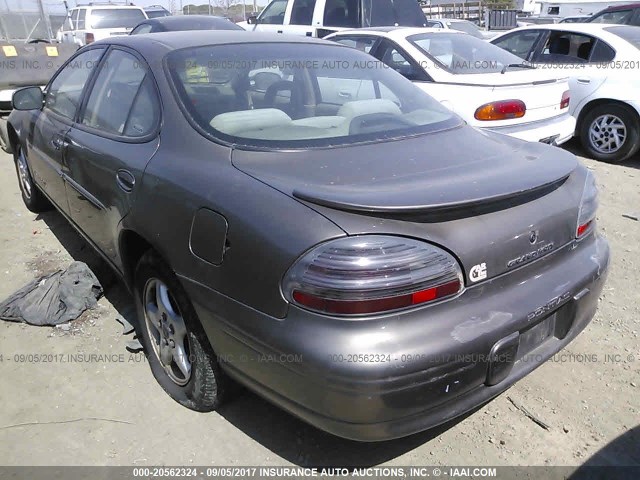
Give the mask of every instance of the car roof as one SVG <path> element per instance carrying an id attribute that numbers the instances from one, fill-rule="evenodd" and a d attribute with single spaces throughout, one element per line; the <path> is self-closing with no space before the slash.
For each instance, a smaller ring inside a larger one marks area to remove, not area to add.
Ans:
<path id="1" fill-rule="evenodd" d="M 70 10 L 77 9 L 130 9 L 143 10 L 143 8 L 138 6 L 132 5 L 125 5 L 103 4 L 96 4 L 82 5 L 82 4 L 72 8 Z"/>
<path id="2" fill-rule="evenodd" d="M 534 24 L 516 28 L 505 32 L 498 36 L 503 36 L 503 35 L 518 31 L 535 30 L 562 30 L 573 31 L 577 33 L 594 34 L 604 33 L 606 35 L 611 33 L 606 31 L 606 29 L 611 27 L 615 24 L 591 23 L 559 23 L 557 24 Z"/>
<path id="3" fill-rule="evenodd" d="M 340 31 L 336 34 L 375 34 L 392 38 L 405 37 L 412 35 L 423 33 L 446 34 L 464 34 L 466 33 L 455 30 L 448 30 L 440 28 L 424 27 L 410 27 L 394 26 L 392 27 L 371 27 Z"/>
<path id="4" fill-rule="evenodd" d="M 139 25 L 143 25 L 161 26 L 168 29 L 168 31 L 192 30 L 205 30 L 214 27 L 228 27 L 232 30 L 243 30 L 243 29 L 224 17 L 203 15 L 183 15 L 179 16 L 170 16 L 148 19 L 140 22 Z"/>
<path id="5" fill-rule="evenodd" d="M 157 58 L 164 55 L 168 51 L 185 48 L 214 45 L 263 43 L 296 43 L 332 45 L 324 40 L 314 38 L 265 32 L 255 32 L 231 30 L 195 30 L 188 31 L 160 32 L 156 33 L 120 36 L 116 36 L 94 42 L 90 45 L 119 45 L 132 47 L 148 58 Z"/>

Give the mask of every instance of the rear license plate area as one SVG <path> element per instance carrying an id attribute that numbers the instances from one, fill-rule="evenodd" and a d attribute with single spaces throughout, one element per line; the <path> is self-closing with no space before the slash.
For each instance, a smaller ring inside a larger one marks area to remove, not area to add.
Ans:
<path id="1" fill-rule="evenodd" d="M 532 351 L 554 335 L 556 327 L 556 322 L 557 312 L 553 313 L 535 325 L 520 333 L 519 338 L 519 344 L 517 356 L 518 360 Z"/>

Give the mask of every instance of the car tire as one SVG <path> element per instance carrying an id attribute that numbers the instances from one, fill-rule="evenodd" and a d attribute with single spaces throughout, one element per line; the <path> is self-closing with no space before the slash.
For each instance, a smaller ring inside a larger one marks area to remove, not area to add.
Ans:
<path id="1" fill-rule="evenodd" d="M 221 404 L 225 396 L 229 380 L 222 371 L 191 303 L 178 279 L 167 264 L 154 251 L 149 251 L 142 256 L 135 270 L 134 293 L 138 318 L 137 333 L 147 355 L 149 365 L 155 378 L 164 390 L 176 401 L 189 409 L 201 412 L 213 411 Z"/>
<path id="2" fill-rule="evenodd" d="M 592 158 L 611 163 L 621 163 L 633 156 L 640 148 L 640 126 L 637 115 L 630 108 L 620 104 L 609 103 L 597 106 L 589 111 L 582 120 L 580 128 L 580 136 L 581 142 L 588 155 Z M 622 137 L 622 141 L 618 140 Z"/>
<path id="3" fill-rule="evenodd" d="M 28 162 L 26 153 L 20 144 L 15 146 L 14 157 L 14 162 L 22 199 L 27 209 L 34 213 L 40 213 L 52 209 L 52 205 L 40 190 L 33 180 Z"/>

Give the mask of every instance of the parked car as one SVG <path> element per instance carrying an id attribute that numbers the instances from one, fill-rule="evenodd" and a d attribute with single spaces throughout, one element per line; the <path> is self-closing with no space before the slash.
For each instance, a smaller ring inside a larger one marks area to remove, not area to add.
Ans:
<path id="1" fill-rule="evenodd" d="M 540 25 L 516 29 L 490 40 L 496 45 L 547 70 L 570 76 L 571 101 L 570 112 L 577 120 L 575 135 L 579 137 L 588 155 L 599 160 L 611 162 L 622 162 L 632 157 L 640 148 L 640 84 L 637 80 L 640 70 L 640 29 L 635 27 L 588 23 Z"/>
<path id="2" fill-rule="evenodd" d="M 131 31 L 130 35 L 174 31 L 209 30 L 239 30 L 244 31 L 241 27 L 227 19 L 222 17 L 202 15 L 184 15 L 180 16 L 174 16 L 148 19 L 143 21 L 139 24 Z"/>
<path id="3" fill-rule="evenodd" d="M 518 57 L 482 40 L 454 30 L 431 29 L 387 28 L 353 30 L 337 33 L 325 38 L 365 51 L 412 81 L 420 88 L 458 114 L 470 125 L 527 140 L 559 145 L 572 138 L 575 127 L 575 120 L 569 113 L 570 98 L 568 80 L 553 72 L 535 69 Z"/>
<path id="4" fill-rule="evenodd" d="M 250 16 L 248 21 L 238 23 L 246 30 L 292 34 L 322 38 L 331 33 L 342 30 L 353 28 L 393 25 L 412 26 L 426 26 L 426 19 L 423 12 L 415 0 L 272 0 L 258 16 Z"/>
<path id="5" fill-rule="evenodd" d="M 633 3 L 633 4 L 610 6 L 604 9 L 590 17 L 586 22 L 593 23 L 616 24 L 622 24 L 640 26 L 640 3 Z"/>
<path id="6" fill-rule="evenodd" d="M 119 35 L 127 35 L 137 24 L 148 18 L 145 12 L 141 7 L 122 5 L 91 4 L 71 9 L 67 18 L 57 33 L 57 41 L 65 43 L 73 43 L 79 46 L 83 46 L 99 40 Z"/>
<path id="7" fill-rule="evenodd" d="M 232 378 L 297 416 L 331 433 L 358 440 L 381 440 L 404 436 L 446 422 L 498 395 L 572 341 L 593 318 L 608 270 L 609 247 L 596 230 L 597 189 L 593 175 L 570 152 L 472 128 L 391 68 L 368 68 L 372 57 L 342 45 L 301 37 L 228 31 L 190 31 L 116 37 L 82 48 L 45 88 L 27 88 L 14 93 L 10 122 L 20 188 L 26 207 L 37 213 L 53 203 L 122 276 L 134 295 L 139 319 L 138 332 L 154 376 L 171 397 L 188 408 L 206 412 L 220 406 Z M 188 73 L 193 63 L 205 68 L 197 79 Z"/>
<path id="8" fill-rule="evenodd" d="M 151 19 L 154 18 L 159 18 L 171 16 L 171 12 L 170 12 L 161 5 L 153 5 L 143 8 L 147 17 Z"/>
<path id="9" fill-rule="evenodd" d="M 467 33 L 477 38 L 484 39 L 491 38 L 496 35 L 496 32 L 488 31 L 480 29 L 476 24 L 470 21 L 462 19 L 444 18 L 446 19 L 428 19 L 426 26 L 432 28 L 450 29 Z"/>
<path id="10" fill-rule="evenodd" d="M 583 15 L 579 16 L 569 16 L 565 17 L 557 23 L 583 23 L 588 22 L 591 17 L 592 16 L 586 15 Z"/>

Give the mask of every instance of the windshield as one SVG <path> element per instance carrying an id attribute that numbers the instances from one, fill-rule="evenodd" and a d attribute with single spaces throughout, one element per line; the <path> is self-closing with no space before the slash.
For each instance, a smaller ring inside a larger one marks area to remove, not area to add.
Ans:
<path id="1" fill-rule="evenodd" d="M 604 29 L 614 34 L 630 43 L 637 48 L 640 49 L 640 28 L 633 26 L 613 26 Z"/>
<path id="2" fill-rule="evenodd" d="M 522 59 L 492 44 L 469 35 L 450 33 L 426 33 L 409 36 L 408 40 L 423 52 L 447 70 L 455 74 L 474 74 L 497 73 L 501 72 L 505 66 L 512 64 L 523 64 Z"/>
<path id="3" fill-rule="evenodd" d="M 453 22 L 447 22 L 447 24 L 451 29 L 463 32 L 471 35 L 477 38 L 484 38 L 480 30 L 476 25 L 471 22 L 465 21 L 455 21 Z"/>
<path id="4" fill-rule="evenodd" d="M 393 25 L 422 27 L 426 26 L 427 21 L 417 1 L 413 0 L 362 0 L 363 10 L 363 23 L 365 27 L 372 26 L 395 26 Z"/>
<path id="5" fill-rule="evenodd" d="M 410 82 L 374 58 L 356 50 L 334 45 L 271 43 L 248 43 L 197 47 L 175 51 L 167 56 L 166 66 L 175 86 L 181 104 L 197 127 L 206 134 L 233 143 L 274 148 L 302 148 L 382 140 L 387 138 L 421 134 L 459 125 L 460 119 Z"/>
<path id="6" fill-rule="evenodd" d="M 621 24 L 628 23 L 632 16 L 633 16 L 634 10 L 628 9 L 630 10 L 618 10 L 606 12 L 594 16 L 589 19 L 589 23 Z"/>
<path id="7" fill-rule="evenodd" d="M 146 18 L 142 10 L 132 8 L 130 9 L 93 9 L 91 12 L 91 28 L 95 29 L 110 28 L 133 28 Z"/>

